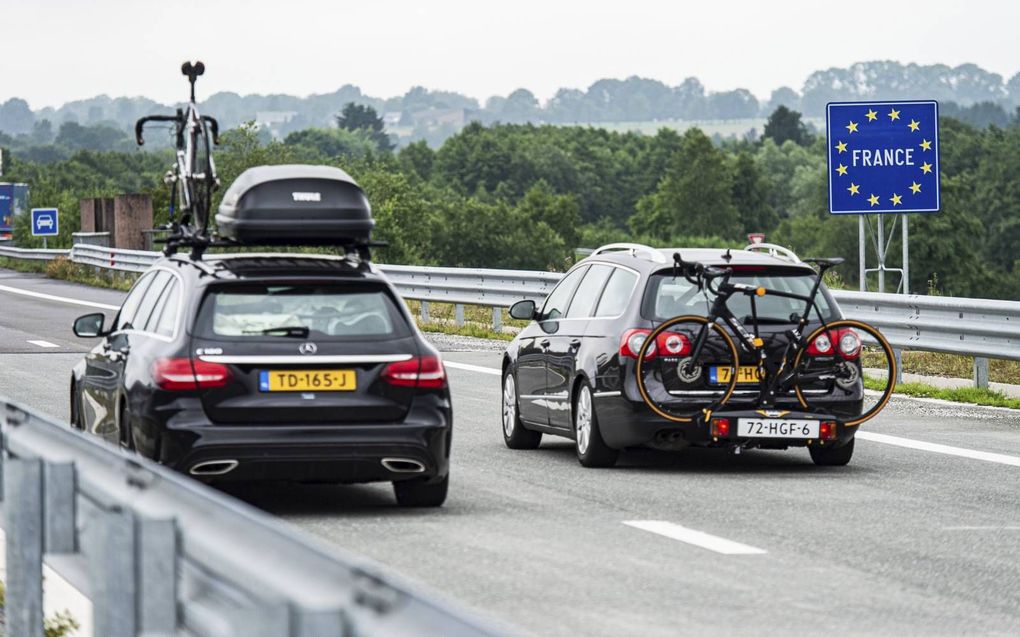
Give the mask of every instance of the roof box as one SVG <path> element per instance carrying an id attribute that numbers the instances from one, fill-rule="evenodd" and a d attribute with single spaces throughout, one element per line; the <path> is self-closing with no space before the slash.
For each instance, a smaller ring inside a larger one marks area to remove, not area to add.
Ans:
<path id="1" fill-rule="evenodd" d="M 336 167 L 305 165 L 277 165 L 251 168 L 242 173 L 226 192 L 216 218 L 220 236 L 242 243 L 258 245 L 367 245 L 374 225 L 370 205 L 363 191 L 347 173 Z"/>

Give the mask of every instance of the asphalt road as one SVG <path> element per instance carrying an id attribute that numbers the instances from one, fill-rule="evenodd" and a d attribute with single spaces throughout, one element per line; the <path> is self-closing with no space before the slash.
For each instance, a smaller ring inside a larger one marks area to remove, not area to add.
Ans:
<path id="1" fill-rule="evenodd" d="M 499 376 L 454 365 L 498 368 L 497 352 L 447 352 L 456 417 L 450 499 L 440 511 L 409 511 L 396 508 L 389 485 L 335 487 L 274 485 L 231 489 L 232 493 L 327 540 L 370 557 L 475 608 L 539 635 L 818 634 L 1020 634 L 1020 412 L 896 398 L 880 417 L 864 427 L 852 464 L 843 468 L 815 468 L 805 451 L 728 453 L 692 450 L 679 455 L 645 451 L 626 452 L 615 470 L 588 470 L 577 465 L 570 441 L 547 438 L 538 451 L 506 450 L 499 434 Z M 70 335 L 70 321 L 91 308 L 10 293 L 5 287 L 114 305 L 123 295 L 0 270 L 0 392 L 51 414 L 66 417 L 68 370 L 90 345 Z"/>

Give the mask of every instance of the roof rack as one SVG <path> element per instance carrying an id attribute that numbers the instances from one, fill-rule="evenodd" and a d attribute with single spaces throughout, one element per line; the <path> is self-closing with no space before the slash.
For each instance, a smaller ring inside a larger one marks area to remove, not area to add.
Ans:
<path id="1" fill-rule="evenodd" d="M 770 256 L 782 259 L 794 263 L 801 263 L 800 259 L 792 250 L 776 244 L 766 243 L 753 243 L 746 246 L 743 250 L 753 252 L 757 251 L 766 253 Z"/>
<path id="2" fill-rule="evenodd" d="M 590 256 L 595 256 L 609 252 L 622 251 L 629 251 L 632 256 L 638 256 L 639 252 L 646 254 L 650 260 L 659 263 L 666 263 L 666 258 L 660 251 L 646 245 L 633 243 L 612 243 L 600 247 L 594 250 Z"/>

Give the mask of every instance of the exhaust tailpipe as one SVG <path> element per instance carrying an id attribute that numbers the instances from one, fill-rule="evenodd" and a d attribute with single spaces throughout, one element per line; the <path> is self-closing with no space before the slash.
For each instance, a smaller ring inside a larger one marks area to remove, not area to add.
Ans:
<path id="1" fill-rule="evenodd" d="M 203 476 L 213 476 L 224 475 L 235 469 L 239 464 L 237 460 L 230 459 L 228 460 L 214 460 L 201 462 L 191 467 L 189 471 L 190 475 Z"/>
<path id="2" fill-rule="evenodd" d="M 405 458 L 383 458 L 381 461 L 382 466 L 389 471 L 396 473 L 423 473 L 426 469 L 424 464 L 416 460 Z"/>

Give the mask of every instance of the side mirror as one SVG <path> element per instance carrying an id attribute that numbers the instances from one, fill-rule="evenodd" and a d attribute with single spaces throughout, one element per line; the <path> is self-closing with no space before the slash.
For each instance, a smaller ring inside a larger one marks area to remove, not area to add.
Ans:
<path id="1" fill-rule="evenodd" d="M 536 303 L 532 300 L 523 300 L 517 302 L 510 307 L 509 313 L 512 318 L 520 320 L 531 320 L 535 318 L 536 310 Z"/>
<path id="2" fill-rule="evenodd" d="M 73 331 L 76 336 L 83 338 L 92 338 L 106 335 L 103 329 L 105 321 L 105 315 L 102 313 L 93 313 L 78 317 L 74 322 L 73 327 Z"/>

